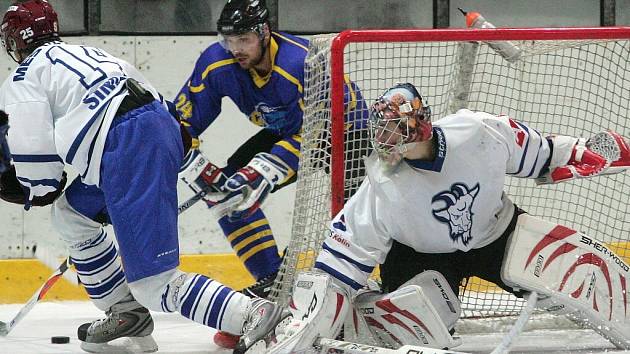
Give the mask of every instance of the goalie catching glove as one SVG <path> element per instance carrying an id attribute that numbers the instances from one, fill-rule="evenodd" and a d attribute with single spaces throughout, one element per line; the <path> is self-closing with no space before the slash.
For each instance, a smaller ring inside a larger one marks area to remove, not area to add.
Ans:
<path id="1" fill-rule="evenodd" d="M 225 188 L 229 191 L 235 193 L 242 197 L 242 201 L 235 205 L 227 214 L 230 220 L 236 220 L 245 218 L 252 215 L 262 204 L 275 185 L 284 181 L 288 174 L 289 169 L 284 162 L 274 155 L 267 153 L 258 153 L 247 165 L 239 170 L 226 181 Z"/>
<path id="2" fill-rule="evenodd" d="M 553 151 L 548 172 L 540 176 L 537 180 L 538 184 L 556 183 L 578 178 L 586 178 L 601 175 L 612 174 L 622 172 L 630 167 L 630 149 L 624 138 L 615 131 L 600 132 L 587 140 L 580 138 L 575 138 L 567 136 L 555 136 L 548 138 L 553 144 Z"/>

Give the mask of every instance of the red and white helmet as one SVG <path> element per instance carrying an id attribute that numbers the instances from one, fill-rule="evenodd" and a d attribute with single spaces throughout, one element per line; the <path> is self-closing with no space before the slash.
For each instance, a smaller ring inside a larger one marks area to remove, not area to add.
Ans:
<path id="1" fill-rule="evenodd" d="M 371 107 L 370 111 L 369 128 L 372 145 L 381 158 L 393 165 L 398 163 L 402 159 L 402 155 L 418 142 L 429 140 L 432 136 L 431 111 L 430 107 L 424 104 L 421 96 L 412 83 L 399 83 L 384 92 Z"/>
<path id="2" fill-rule="evenodd" d="M 2 43 L 8 53 L 16 62 L 20 62 L 35 48 L 45 42 L 59 38 L 58 29 L 58 18 L 57 14 L 51 5 L 45 0 L 30 0 L 20 3 L 15 3 L 10 6 L 4 16 L 0 30 L 2 35 Z"/>

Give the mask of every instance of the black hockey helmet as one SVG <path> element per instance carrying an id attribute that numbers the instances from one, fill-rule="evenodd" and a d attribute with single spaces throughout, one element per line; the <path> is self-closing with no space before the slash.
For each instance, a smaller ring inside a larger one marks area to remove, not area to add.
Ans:
<path id="1" fill-rule="evenodd" d="M 241 34 L 254 31 L 261 34 L 263 25 L 268 21 L 269 13 L 264 0 L 229 0 L 224 7 L 217 22 L 217 31 L 224 36 Z"/>

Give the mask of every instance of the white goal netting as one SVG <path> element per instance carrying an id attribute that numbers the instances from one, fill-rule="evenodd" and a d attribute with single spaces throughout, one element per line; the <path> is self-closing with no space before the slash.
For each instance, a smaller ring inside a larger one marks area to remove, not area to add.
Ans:
<path id="1" fill-rule="evenodd" d="M 386 89 L 398 82 L 412 82 L 432 107 L 434 121 L 461 108 L 509 115 L 528 124 L 546 134 L 554 133 L 588 137 L 609 128 L 630 138 L 629 108 L 630 104 L 630 30 L 598 34 L 587 30 L 556 30 L 556 38 L 540 39 L 533 28 L 531 40 L 523 30 L 519 41 L 513 41 L 522 51 L 520 59 L 510 64 L 483 41 L 449 40 L 450 31 L 443 31 L 439 41 L 426 41 L 419 30 L 417 40 L 409 40 L 410 31 L 391 31 L 380 41 L 377 32 L 359 31 L 347 41 L 341 53 L 330 50 L 337 35 L 319 35 L 312 39 L 306 64 L 304 133 L 293 220 L 292 236 L 281 272 L 283 278 L 275 284 L 273 295 L 285 305 L 296 271 L 311 268 L 327 231 L 327 224 L 332 214 L 357 185 L 363 175 L 361 157 L 367 150 L 361 131 L 346 131 L 342 139 L 332 134 L 333 120 L 347 121 L 353 118 L 332 115 L 332 107 L 344 100 L 344 94 L 331 85 L 331 76 L 343 81 L 344 77 L 355 83 L 361 92 L 348 92 L 345 99 L 358 98 L 356 110 L 365 109 Z M 630 173 L 539 187 L 530 179 L 508 178 L 506 191 L 515 203 L 530 214 L 569 226 L 604 242 L 626 260 L 630 262 L 630 208 L 627 203 L 630 192 Z M 461 285 L 460 292 L 464 318 L 478 318 L 509 316 L 518 314 L 524 302 L 484 281 L 474 278 Z M 330 69 L 337 59 L 343 72 Z M 398 32 L 404 40 L 394 41 Z"/>

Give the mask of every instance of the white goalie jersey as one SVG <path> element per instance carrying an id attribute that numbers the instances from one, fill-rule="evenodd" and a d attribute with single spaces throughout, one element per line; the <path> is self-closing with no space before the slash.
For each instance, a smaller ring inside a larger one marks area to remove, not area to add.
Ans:
<path id="1" fill-rule="evenodd" d="M 101 157 L 109 127 L 118 107 L 124 96 L 122 89 L 127 78 L 133 78 L 145 84 L 146 80 L 132 65 L 97 48 L 53 42 L 39 47 L 10 74 L 0 89 L 0 108 L 9 115 L 8 141 L 18 177 L 24 186 L 30 187 L 30 200 L 35 196 L 41 196 L 56 189 L 61 178 L 64 164 L 71 165 L 87 184 L 99 185 Z M 158 98 L 155 88 L 147 87 Z"/>
<path id="2" fill-rule="evenodd" d="M 506 229 L 513 215 L 514 205 L 503 192 L 506 174 L 519 177 L 536 178 L 547 169 L 551 151 L 550 142 L 538 132 L 505 116 L 496 116 L 486 113 L 461 110 L 456 113 L 445 117 L 434 124 L 434 138 L 437 143 L 434 161 L 408 161 L 400 164 L 396 170 L 387 172 L 383 170 L 374 154 L 367 161 L 368 176 L 355 194 L 331 223 L 331 235 L 325 240 L 322 251 L 316 260 L 316 267 L 328 272 L 354 289 L 358 289 L 366 284 L 367 278 L 376 265 L 383 262 L 394 240 L 423 253 L 446 253 L 480 248 L 496 240 Z"/>

